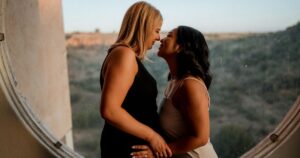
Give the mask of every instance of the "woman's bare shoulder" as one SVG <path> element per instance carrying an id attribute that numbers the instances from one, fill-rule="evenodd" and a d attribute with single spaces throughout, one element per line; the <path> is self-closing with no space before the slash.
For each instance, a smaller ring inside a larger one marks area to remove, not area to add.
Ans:
<path id="1" fill-rule="evenodd" d="M 179 95 L 185 100 L 186 99 L 192 99 L 198 98 L 198 99 L 203 97 L 207 98 L 207 90 L 203 81 L 203 80 L 196 78 L 198 79 L 191 78 L 193 79 L 185 79 L 183 80 L 181 85 L 179 89 L 178 90 Z"/>
<path id="2" fill-rule="evenodd" d="M 136 55 L 134 51 L 130 48 L 126 46 L 120 45 L 121 46 L 116 46 L 115 48 L 111 50 L 110 55 L 113 58 L 134 58 L 135 60 Z"/>
<path id="3" fill-rule="evenodd" d="M 189 77 L 185 79 L 182 82 L 181 89 L 185 91 L 197 91 L 201 90 L 201 91 L 205 90 L 206 92 L 206 87 L 204 81 L 201 79 L 193 77 Z"/>
<path id="4" fill-rule="evenodd" d="M 109 53 L 108 60 L 106 64 L 108 69 L 112 70 L 114 69 L 118 71 L 128 71 L 126 72 L 132 71 L 137 72 L 138 66 L 137 64 L 135 52 L 130 48 L 125 46 L 117 46 Z"/>

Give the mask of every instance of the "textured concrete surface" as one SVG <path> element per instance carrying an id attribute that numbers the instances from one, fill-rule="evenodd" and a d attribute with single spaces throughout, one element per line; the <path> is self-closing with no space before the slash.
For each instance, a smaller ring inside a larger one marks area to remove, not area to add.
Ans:
<path id="1" fill-rule="evenodd" d="M 42 0 L 8 0 L 5 9 L 5 35 L 14 74 L 18 83 L 17 87 L 30 105 L 32 109 L 38 117 L 43 123 L 58 139 L 62 139 L 67 132 L 71 129 L 71 114 L 69 88 L 68 82 L 66 54 L 61 8 L 61 1 L 57 0 L 46 1 Z"/>
<path id="2" fill-rule="evenodd" d="M 28 157 L 32 158 L 39 157 L 82 157 L 73 151 L 71 112 L 66 52 L 63 24 L 61 0 L 0 0 L 0 104 L 0 123 L 2 126 L 0 132 L 0 157 Z"/>

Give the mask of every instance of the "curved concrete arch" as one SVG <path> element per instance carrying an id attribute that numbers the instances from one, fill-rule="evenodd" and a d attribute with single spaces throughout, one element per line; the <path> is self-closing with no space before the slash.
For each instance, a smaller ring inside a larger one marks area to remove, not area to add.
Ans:
<path id="1" fill-rule="evenodd" d="M 283 119 L 272 133 L 271 133 L 253 148 L 242 156 L 242 158 L 262 158 L 260 157 L 267 158 L 299 158 L 300 156 L 300 149 L 299 151 L 300 143 L 300 96 L 298 96 L 297 100 Z"/>
<path id="2" fill-rule="evenodd" d="M 12 157 L 16 158 L 21 157 L 39 158 L 56 157 L 83 157 L 73 151 L 71 116 L 68 81 L 65 46 L 62 15 L 61 0 L 0 0 L 0 122 L 1 126 L 0 135 L 0 157 Z M 252 149 L 241 156 L 244 158 L 262 157 L 275 158 L 287 157 L 292 158 L 298 158 L 300 154 L 299 145 L 300 147 L 300 95 L 296 102 L 276 129 Z"/>
<path id="3" fill-rule="evenodd" d="M 40 0 L 0 0 L 0 122 L 1 126 L 0 135 L 0 157 L 12 157 L 16 158 L 21 157 L 39 158 L 56 157 L 83 157 L 73 151 L 71 113 L 66 57 L 62 16 L 61 11 L 61 0 L 55 0 L 48 1 Z"/>

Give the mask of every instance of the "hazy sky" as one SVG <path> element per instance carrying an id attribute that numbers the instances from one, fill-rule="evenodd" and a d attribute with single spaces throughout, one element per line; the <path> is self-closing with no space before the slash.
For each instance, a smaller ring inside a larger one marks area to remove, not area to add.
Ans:
<path id="1" fill-rule="evenodd" d="M 147 0 L 150 3 L 160 10 L 164 19 L 162 30 L 168 31 L 179 25 L 186 25 L 194 27 L 203 32 L 266 32 L 283 30 L 287 27 L 295 24 L 300 21 L 300 0 Z M 99 28 L 101 32 L 118 32 L 124 15 L 129 6 L 138 0 L 62 0 L 65 32 L 82 31 L 93 31 L 97 28 Z"/>

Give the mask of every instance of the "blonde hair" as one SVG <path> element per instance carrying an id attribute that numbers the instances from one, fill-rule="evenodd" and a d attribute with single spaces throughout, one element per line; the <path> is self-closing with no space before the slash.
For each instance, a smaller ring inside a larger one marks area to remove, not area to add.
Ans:
<path id="1" fill-rule="evenodd" d="M 146 2 L 142 1 L 133 4 L 127 11 L 123 19 L 122 23 L 117 40 L 111 47 L 112 48 L 113 48 L 119 45 L 126 45 L 132 48 L 135 52 L 138 58 L 140 59 L 144 59 L 147 49 L 145 45 L 146 40 L 152 32 L 154 28 L 156 23 L 162 22 L 162 16 L 160 12 L 160 11 L 150 4 Z"/>

